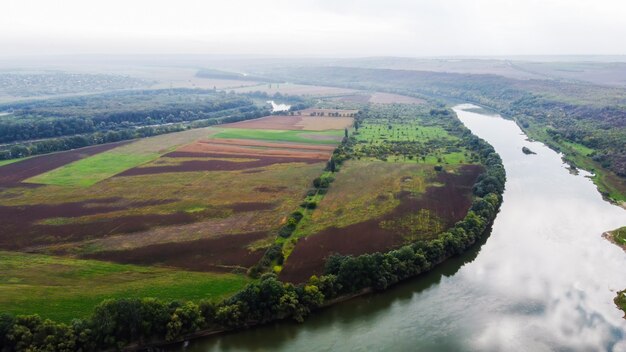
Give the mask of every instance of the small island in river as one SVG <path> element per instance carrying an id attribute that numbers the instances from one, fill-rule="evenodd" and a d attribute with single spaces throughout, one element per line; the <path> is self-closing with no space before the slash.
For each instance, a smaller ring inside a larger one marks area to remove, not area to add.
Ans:
<path id="1" fill-rule="evenodd" d="M 522 146 L 522 151 L 523 153 L 528 155 L 533 154 L 537 154 L 528 148 L 529 147 L 524 146 L 523 148 Z"/>

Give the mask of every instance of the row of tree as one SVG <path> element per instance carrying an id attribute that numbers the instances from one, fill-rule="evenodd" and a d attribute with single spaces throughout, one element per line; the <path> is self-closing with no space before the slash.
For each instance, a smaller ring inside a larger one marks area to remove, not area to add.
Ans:
<path id="1" fill-rule="evenodd" d="M 10 111 L 11 114 L 0 119 L 0 143 L 6 143 L 89 133 L 123 129 L 135 126 L 148 126 L 204 120 L 253 111 L 257 108 L 252 99 L 239 95 L 213 92 L 209 90 L 174 89 L 170 90 L 135 91 L 107 93 L 85 96 L 22 102 L 0 105 L 0 111 Z"/>
<path id="2" fill-rule="evenodd" d="M 299 321 L 324 302 L 324 296 L 316 285 L 297 286 L 281 282 L 272 274 L 265 274 L 259 281 L 248 285 L 238 293 L 218 304 L 207 301 L 202 301 L 198 303 L 173 301 L 167 302 L 151 298 L 139 298 L 107 300 L 98 305 L 90 319 L 75 319 L 69 324 L 59 323 L 33 315 L 15 317 L 8 314 L 0 314 L 0 351 L 47 351 L 54 352 L 118 350 L 131 344 L 139 346 L 157 342 L 176 341 L 190 334 L 203 330 L 219 330 L 240 328 L 290 317 Z"/>
<path id="3" fill-rule="evenodd" d="M 241 121 L 260 117 L 269 114 L 268 110 L 256 107 L 252 110 L 238 111 L 226 116 L 183 123 L 141 127 L 131 127 L 113 131 L 99 132 L 47 139 L 33 142 L 8 145 L 0 147 L 0 160 L 6 160 L 67 150 L 101 144 L 146 137 L 182 131 L 188 129 L 205 127 L 222 123 L 227 123 Z"/>

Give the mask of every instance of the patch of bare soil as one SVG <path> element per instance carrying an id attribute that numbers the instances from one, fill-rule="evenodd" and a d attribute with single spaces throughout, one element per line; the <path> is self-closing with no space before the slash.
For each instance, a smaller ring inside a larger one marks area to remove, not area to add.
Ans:
<path id="1" fill-rule="evenodd" d="M 123 263 L 145 265 L 160 265 L 198 271 L 209 271 L 218 272 L 231 271 L 235 268 L 245 269 L 257 263 L 263 255 L 264 250 L 251 251 L 247 249 L 248 245 L 267 236 L 267 232 L 253 232 L 244 234 L 228 235 L 212 238 L 183 242 L 157 244 L 129 250 L 107 251 L 90 254 L 84 257 L 88 258 Z"/>

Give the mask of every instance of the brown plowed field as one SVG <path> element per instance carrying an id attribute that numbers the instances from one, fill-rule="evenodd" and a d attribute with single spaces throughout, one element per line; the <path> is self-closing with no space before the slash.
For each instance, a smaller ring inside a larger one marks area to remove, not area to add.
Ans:
<path id="1" fill-rule="evenodd" d="M 255 264 L 262 256 L 265 250 L 251 251 L 246 247 L 253 242 L 268 237 L 266 232 L 254 232 L 252 233 L 231 235 L 185 242 L 157 244 L 129 250 L 107 251 L 86 255 L 87 258 L 132 264 L 149 265 L 162 265 L 198 271 L 231 271 L 234 267 L 247 268 Z"/>
<path id="2" fill-rule="evenodd" d="M 128 208 L 135 208 L 172 202 L 173 200 L 134 202 L 123 206 L 107 204 L 119 201 L 116 197 L 85 202 L 78 202 L 49 205 L 9 206 L 0 206 L 0 216 L 3 220 L 3 225 L 0 229 L 0 249 L 20 249 L 33 246 L 71 242 L 100 238 L 114 234 L 129 233 L 148 230 L 153 227 L 184 224 L 194 222 L 206 216 L 203 212 L 193 213 L 180 212 L 169 214 L 152 214 L 125 216 L 84 223 L 71 223 L 50 225 L 36 223 L 44 219 L 65 218 L 70 218 L 93 215 L 99 215 Z M 273 209 L 275 205 L 271 203 L 253 202 L 235 203 L 224 207 L 230 209 L 235 213 Z"/>
<path id="3" fill-rule="evenodd" d="M 353 122 L 352 117 L 308 116 L 316 112 L 312 111 L 301 110 L 301 115 L 289 116 L 268 116 L 256 119 L 238 122 L 222 125 L 219 127 L 230 128 L 255 129 L 284 130 L 308 130 L 313 131 L 336 130 L 341 130 L 351 126 Z M 324 110 L 326 113 L 334 111 L 345 114 L 354 114 L 357 110 L 344 111 L 342 110 Z M 320 109 L 313 109 L 315 110 L 323 111 Z"/>
<path id="4" fill-rule="evenodd" d="M 54 225 L 38 224 L 37 222 L 45 219 L 64 218 L 70 218 L 101 214 L 122 210 L 129 207 L 140 207 L 166 203 L 171 201 L 157 201 L 135 202 L 123 206 L 110 204 L 118 201 L 118 198 L 109 198 L 83 202 L 78 202 L 49 205 L 45 204 L 22 206 L 0 206 L 0 217 L 3 221 L 0 231 L 0 248 L 7 249 L 18 249 L 40 244 L 72 241 L 90 237 L 101 237 L 111 233 L 139 231 L 161 223 L 177 223 L 181 221 L 180 216 L 159 219 L 160 215 L 140 216 L 131 216 L 90 223 L 74 223 Z"/>
<path id="5" fill-rule="evenodd" d="M 446 226 L 450 226 L 464 217 L 471 204 L 471 195 L 472 187 L 477 177 L 483 170 L 482 166 L 474 165 L 466 165 L 461 167 L 458 174 L 446 173 L 439 173 L 435 181 L 445 185 L 440 187 L 429 186 L 425 193 L 418 198 L 413 197 L 404 192 L 397 195 L 401 202 L 393 211 L 379 218 L 370 220 L 340 228 L 331 227 L 316 234 L 301 239 L 288 259 L 280 275 L 281 280 L 297 283 L 304 282 L 313 274 L 321 274 L 327 257 L 332 254 L 353 255 L 386 251 L 403 245 L 406 241 L 402 233 L 394 232 L 393 230 L 381 228 L 381 221 L 396 219 L 404 215 L 414 213 L 421 209 L 428 209 L 444 221 Z"/>
<path id="6" fill-rule="evenodd" d="M 123 141 L 121 142 L 111 143 L 93 146 L 67 151 L 37 156 L 0 167 L 0 187 L 9 187 L 14 186 L 22 181 L 34 176 L 47 172 L 70 163 L 114 148 L 132 142 L 130 141 Z"/>
<path id="7" fill-rule="evenodd" d="M 292 163 L 303 163 L 310 164 L 326 162 L 330 157 L 334 148 L 333 146 L 325 146 L 307 145 L 295 143 L 275 143 L 249 140 L 229 139 L 217 140 L 204 140 L 189 144 L 163 156 L 165 158 L 197 158 L 252 159 L 239 161 L 214 159 L 198 160 L 184 160 L 177 164 L 160 165 L 159 160 L 146 166 L 137 167 L 120 173 L 116 177 L 144 175 L 177 172 L 222 171 L 248 170 L 277 164 Z"/>
<path id="8" fill-rule="evenodd" d="M 167 173 L 192 172 L 205 171 L 227 171 L 244 170 L 285 163 L 302 163 L 311 164 L 320 163 L 326 159 L 316 158 L 308 158 L 300 157 L 296 158 L 278 157 L 260 157 L 259 159 L 252 161 L 237 162 L 222 160 L 196 160 L 184 161 L 177 165 L 157 166 L 139 167 L 131 169 L 117 175 L 117 177 L 144 175 Z M 229 155 L 221 154 L 222 158 Z"/>

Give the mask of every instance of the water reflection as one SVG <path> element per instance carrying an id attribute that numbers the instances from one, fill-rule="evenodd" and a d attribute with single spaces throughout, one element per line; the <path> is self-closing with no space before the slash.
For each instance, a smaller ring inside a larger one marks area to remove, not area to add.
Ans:
<path id="1" fill-rule="evenodd" d="M 626 256 L 623 251 L 600 237 L 603 232 L 626 224 L 626 211 L 603 201 L 590 180 L 582 175 L 573 175 L 568 172 L 559 155 L 539 142 L 530 142 L 514 123 L 492 114 L 483 114 L 473 106 L 463 105 L 455 108 L 460 119 L 476 134 L 490 142 L 502 156 L 508 177 L 503 206 L 494 224 L 491 237 L 481 246 L 427 274 L 395 287 L 387 292 L 360 298 L 318 312 L 303 324 L 284 322 L 246 331 L 193 342 L 188 349 L 192 351 L 277 351 L 285 350 L 329 351 L 412 350 L 443 351 L 473 350 L 478 351 L 523 350 L 527 351 L 564 350 L 594 351 L 599 350 L 626 351 L 626 322 L 612 302 L 616 290 L 626 288 Z M 526 155 L 520 150 L 525 145 L 537 155 Z"/>

